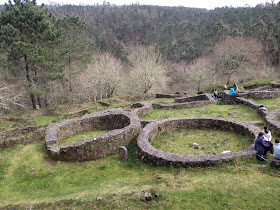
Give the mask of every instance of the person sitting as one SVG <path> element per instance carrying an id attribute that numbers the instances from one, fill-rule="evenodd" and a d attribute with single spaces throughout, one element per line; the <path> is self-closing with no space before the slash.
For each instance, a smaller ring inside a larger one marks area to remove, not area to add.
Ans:
<path id="1" fill-rule="evenodd" d="M 265 126 L 262 132 L 264 133 L 264 136 L 265 140 L 271 142 L 272 138 L 271 132 L 267 126 Z"/>
<path id="2" fill-rule="evenodd" d="M 221 98 L 221 97 L 218 91 L 217 90 L 216 88 L 213 92 L 214 97 L 218 99 Z"/>
<path id="3" fill-rule="evenodd" d="M 238 91 L 239 90 L 237 84 L 235 82 L 233 87 L 235 91 Z"/>
<path id="4" fill-rule="evenodd" d="M 264 161 L 262 160 L 266 160 L 266 155 L 269 150 L 270 144 L 268 144 L 268 143 L 264 138 L 264 133 L 262 132 L 260 132 L 256 140 L 255 141 L 255 151 L 257 152 L 256 156 L 259 160 Z"/>
<path id="5" fill-rule="evenodd" d="M 280 144 L 278 138 L 277 140 L 276 138 L 275 143 L 273 146 L 274 154 L 273 152 L 274 157 L 276 160 L 280 160 Z"/>
<path id="6" fill-rule="evenodd" d="M 229 95 L 233 95 L 235 92 L 234 88 L 231 88 L 229 94 Z"/>

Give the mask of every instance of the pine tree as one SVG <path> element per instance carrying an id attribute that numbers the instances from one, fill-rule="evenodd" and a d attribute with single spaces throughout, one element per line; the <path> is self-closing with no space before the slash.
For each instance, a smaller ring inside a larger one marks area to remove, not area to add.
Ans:
<path id="1" fill-rule="evenodd" d="M 56 26 L 61 32 L 61 38 L 62 40 L 59 46 L 59 50 L 63 54 L 61 58 L 63 62 L 67 65 L 67 79 L 69 83 L 69 91 L 72 92 L 72 80 L 75 74 L 74 70 L 72 67 L 73 63 L 83 69 L 89 62 L 93 53 L 96 49 L 95 44 L 95 40 L 90 38 L 88 33 L 86 29 L 86 24 L 77 17 L 68 15 L 56 21 Z"/>
<path id="2" fill-rule="evenodd" d="M 5 5 L 0 17 L 0 40 L 1 46 L 5 51 L 7 58 L 8 65 L 10 69 L 20 69 L 24 71 L 28 85 L 28 89 L 30 93 L 33 108 L 36 108 L 36 96 L 40 105 L 40 93 L 48 91 L 40 86 L 50 73 L 54 73 L 51 70 L 55 68 L 55 62 L 49 59 L 53 57 L 51 47 L 53 45 L 59 41 L 60 33 L 53 25 L 55 18 L 42 6 L 36 6 L 36 0 L 31 1 L 29 0 L 14 0 L 12 4 L 11 0 Z"/>

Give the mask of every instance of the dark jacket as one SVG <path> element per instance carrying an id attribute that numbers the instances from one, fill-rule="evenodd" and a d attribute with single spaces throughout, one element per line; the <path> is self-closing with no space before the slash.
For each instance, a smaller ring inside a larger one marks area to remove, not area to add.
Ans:
<path id="1" fill-rule="evenodd" d="M 266 150 L 264 149 L 270 147 L 269 143 L 266 141 L 265 140 L 263 136 L 259 136 L 256 140 L 255 143 L 255 150 L 258 152 L 263 152 Z"/>

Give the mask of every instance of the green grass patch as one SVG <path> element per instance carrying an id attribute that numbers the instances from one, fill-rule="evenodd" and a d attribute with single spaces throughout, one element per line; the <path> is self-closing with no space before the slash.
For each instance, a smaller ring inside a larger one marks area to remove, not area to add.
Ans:
<path id="1" fill-rule="evenodd" d="M 35 126 L 36 124 L 36 126 L 43 125 L 48 125 L 53 123 L 54 122 L 60 121 L 61 119 L 64 115 L 60 114 L 54 114 L 54 115 L 38 116 L 32 118 L 30 118 L 36 122 Z"/>
<path id="2" fill-rule="evenodd" d="M 154 208 L 167 209 L 180 209 L 184 208 L 213 209 L 257 209 L 261 208 L 274 209 L 278 207 L 279 201 L 274 197 L 279 193 L 280 183 L 280 171 L 269 167 L 267 162 L 258 162 L 255 157 L 249 158 L 237 158 L 228 163 L 217 166 L 202 168 L 182 168 L 154 167 L 142 163 L 134 157 L 137 149 L 135 143 L 128 147 L 129 159 L 126 163 L 119 161 L 117 155 L 111 156 L 94 161 L 82 162 L 64 162 L 60 161 L 54 162 L 47 157 L 44 142 L 25 145 L 19 145 L 15 147 L 0 151 L 0 207 L 12 204 L 26 204 L 47 203 L 51 203 L 49 209 L 69 209 L 69 206 L 77 209 L 82 208 L 98 209 L 102 208 L 111 209 L 150 209 Z M 159 198 L 150 202 L 141 202 L 139 196 L 144 191 L 154 191 L 160 194 Z M 100 194 L 104 198 L 100 201 L 95 201 Z M 251 164 L 264 165 L 268 167 L 259 167 Z M 75 199 L 71 203 L 65 200 Z M 62 200 L 61 202 L 53 203 Z"/>
<path id="3" fill-rule="evenodd" d="M 248 137 L 232 132 L 219 130 L 215 129 L 179 129 L 170 133 L 166 132 L 157 137 L 152 141 L 152 145 L 156 148 L 163 151 L 178 154 L 187 154 L 191 155 L 206 154 L 219 154 L 225 151 L 237 151 L 245 149 L 253 143 L 248 140 Z M 199 149 L 193 149 L 193 143 L 199 143 Z"/>
<path id="4" fill-rule="evenodd" d="M 5 131 L 9 129 L 14 123 L 14 122 L 9 121 L 5 121 L 1 123 L 0 124 L 0 133 Z"/>
<path id="5" fill-rule="evenodd" d="M 73 143 L 77 142 L 81 140 L 89 137 L 93 137 L 104 134 L 110 131 L 108 130 L 93 130 L 95 131 L 82 132 L 76 133 L 76 134 L 69 137 L 63 139 L 58 142 L 58 146 L 62 146 L 69 145 Z"/>
<path id="6" fill-rule="evenodd" d="M 220 105 L 211 104 L 203 106 L 191 108 L 177 109 L 153 109 L 152 112 L 144 116 L 139 117 L 144 120 L 150 120 L 154 119 L 158 120 L 173 117 L 186 117 L 197 116 L 201 117 L 205 116 L 210 117 L 215 117 L 230 118 L 235 119 L 241 121 L 258 121 L 263 119 L 260 116 L 256 111 L 251 108 L 247 106 L 242 104 L 238 105 Z"/>
<path id="7" fill-rule="evenodd" d="M 266 79 L 256 80 L 252 80 L 248 82 L 244 83 L 239 84 L 243 86 L 254 85 L 267 85 L 274 81 L 280 80 L 280 79 L 275 79 L 275 78 L 273 79 Z"/>
<path id="8" fill-rule="evenodd" d="M 263 104 L 268 110 L 269 111 L 277 110 L 280 109 L 280 98 L 275 98 L 271 99 L 267 99 L 253 100 L 258 104 Z"/>

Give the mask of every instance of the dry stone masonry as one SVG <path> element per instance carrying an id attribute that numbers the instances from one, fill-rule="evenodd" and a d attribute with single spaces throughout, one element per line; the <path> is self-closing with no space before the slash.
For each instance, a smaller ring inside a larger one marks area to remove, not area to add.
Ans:
<path id="1" fill-rule="evenodd" d="M 1 133 L 0 136 L 0 148 L 4 148 L 2 149 L 8 148 L 14 146 L 18 144 L 25 144 L 37 141 L 43 140 L 45 136 L 45 132 L 46 128 L 45 126 L 29 126 L 31 127 L 21 128 L 15 128 L 11 129 L 4 133 Z"/>
<path id="2" fill-rule="evenodd" d="M 79 119 L 65 120 L 47 127 L 45 142 L 48 154 L 53 159 L 67 161 L 82 161 L 93 160 L 117 153 L 120 146 L 127 146 L 132 141 L 136 139 L 141 127 L 140 121 L 138 117 L 135 113 L 128 110 L 118 109 L 112 109 L 87 115 Z M 108 130 L 112 130 L 105 134 L 94 137 L 90 137 L 70 145 L 58 147 L 58 141 L 75 134 L 79 132 L 84 132 L 94 130 Z"/>
<path id="3" fill-rule="evenodd" d="M 203 106 L 209 104 L 215 104 L 216 102 L 212 97 L 210 94 L 202 94 L 200 95 L 187 97 L 187 96 L 175 98 L 174 101 L 175 103 L 166 102 L 166 103 L 159 102 L 155 102 L 152 104 L 153 108 L 173 109 L 190 108 L 199 106 Z"/>
<path id="4" fill-rule="evenodd" d="M 279 136 L 280 134 L 280 120 L 279 122 L 280 114 L 280 110 L 276 110 L 271 112 L 270 112 L 265 116 L 265 120 L 267 124 L 273 128 L 277 133 Z"/>
<path id="5" fill-rule="evenodd" d="M 126 147 L 122 146 L 120 146 L 118 151 L 119 155 L 119 160 L 122 161 L 127 161 L 128 159 L 128 151 Z"/>
<path id="6" fill-rule="evenodd" d="M 174 154 L 162 151 L 155 148 L 151 145 L 152 140 L 157 136 L 164 132 L 170 132 L 174 131 L 179 128 L 191 128 L 195 129 L 204 128 L 218 128 L 222 130 L 234 131 L 235 132 L 243 135 L 248 136 L 248 140 L 253 143 L 257 136 L 259 131 L 259 128 L 253 125 L 248 124 L 241 122 L 233 120 L 220 118 L 214 118 L 206 117 L 208 118 L 196 117 L 189 117 L 185 118 L 170 118 L 165 120 L 159 121 L 155 121 L 147 125 L 141 132 L 138 137 L 137 143 L 138 147 L 138 156 L 143 162 L 148 163 L 152 165 L 171 165 L 175 167 L 180 167 L 205 166 L 212 165 L 220 163 L 227 161 L 233 157 L 238 156 L 250 156 L 255 154 L 254 147 L 252 144 L 249 148 L 236 152 L 228 152 L 223 154 L 213 155 L 198 155 L 178 154 Z"/>

